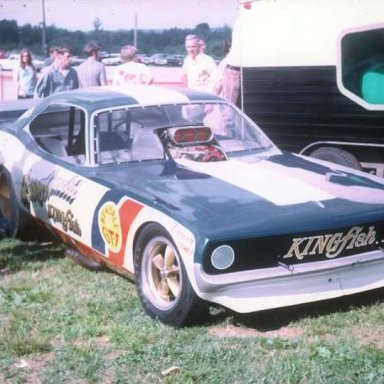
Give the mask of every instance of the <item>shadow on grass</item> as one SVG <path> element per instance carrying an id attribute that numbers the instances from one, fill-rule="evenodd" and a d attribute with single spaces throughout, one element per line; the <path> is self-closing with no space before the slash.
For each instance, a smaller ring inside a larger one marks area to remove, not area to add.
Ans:
<path id="1" fill-rule="evenodd" d="M 0 239 L 0 277 L 9 274 L 15 273 L 34 263 L 41 263 L 52 259 L 63 258 L 64 256 L 64 248 L 62 244 L 55 242 L 37 242 L 25 241 L 18 239 Z"/>
<path id="2" fill-rule="evenodd" d="M 7 274 L 15 273 L 34 263 L 40 263 L 55 258 L 60 258 L 64 257 L 64 247 L 60 241 L 49 231 L 45 227 L 40 225 L 36 222 L 31 220 L 25 223 L 16 238 L 12 238 L 0 237 L 0 276 Z"/>
<path id="3" fill-rule="evenodd" d="M 230 320 L 230 324 L 239 325 L 262 332 L 276 331 L 292 323 L 305 318 L 316 318 L 328 315 L 334 313 L 341 313 L 348 312 L 352 309 L 356 309 L 375 304 L 384 300 L 384 288 L 374 290 L 333 299 L 281 308 L 261 311 L 248 314 L 240 314 L 224 308 L 215 309 L 204 317 L 200 319 L 200 325 L 211 326 Z"/>

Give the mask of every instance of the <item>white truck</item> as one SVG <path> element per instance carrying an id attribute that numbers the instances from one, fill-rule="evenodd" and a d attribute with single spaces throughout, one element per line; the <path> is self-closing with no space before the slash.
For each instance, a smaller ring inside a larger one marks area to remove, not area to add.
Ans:
<path id="1" fill-rule="evenodd" d="M 304 154 L 356 168 L 360 168 L 377 175 L 384 176 L 384 1 L 378 0 L 263 0 L 245 1 L 239 0 L 239 17 L 233 28 L 232 47 L 228 60 L 229 65 L 240 69 L 242 74 L 241 107 L 251 116 L 281 149 Z"/>

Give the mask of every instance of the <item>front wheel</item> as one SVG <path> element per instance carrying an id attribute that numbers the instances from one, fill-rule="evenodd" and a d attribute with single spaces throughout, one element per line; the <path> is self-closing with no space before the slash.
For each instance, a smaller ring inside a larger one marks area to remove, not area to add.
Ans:
<path id="1" fill-rule="evenodd" d="M 310 156 L 318 159 L 328 161 L 354 169 L 360 170 L 362 169 L 361 165 L 355 156 L 349 152 L 339 148 L 331 147 L 320 147 L 311 153 Z"/>
<path id="2" fill-rule="evenodd" d="M 136 284 L 140 300 L 146 312 L 153 318 L 157 319 L 166 324 L 179 327 L 196 318 L 199 312 L 200 302 L 189 281 L 183 262 L 179 253 L 169 234 L 164 228 L 157 224 L 149 224 L 143 230 L 140 235 L 135 248 L 134 257 L 134 261 Z"/>

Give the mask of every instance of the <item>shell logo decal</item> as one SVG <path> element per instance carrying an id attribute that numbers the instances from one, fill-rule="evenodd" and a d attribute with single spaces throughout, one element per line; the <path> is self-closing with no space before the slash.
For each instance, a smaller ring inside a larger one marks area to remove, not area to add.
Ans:
<path id="1" fill-rule="evenodd" d="M 112 202 L 106 202 L 100 209 L 98 215 L 98 223 L 101 235 L 104 241 L 110 250 L 114 252 L 119 252 L 121 248 L 122 244 L 122 232 L 121 227 L 120 218 L 117 206 Z"/>

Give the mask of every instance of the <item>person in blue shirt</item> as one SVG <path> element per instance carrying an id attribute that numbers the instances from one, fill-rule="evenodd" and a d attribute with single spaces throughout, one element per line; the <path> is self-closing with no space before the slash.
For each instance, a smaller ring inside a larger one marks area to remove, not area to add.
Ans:
<path id="1" fill-rule="evenodd" d="M 17 85 L 17 98 L 20 99 L 32 98 L 34 94 L 34 90 L 37 82 L 37 77 L 35 68 L 32 62 L 32 58 L 31 53 L 26 49 L 20 50 L 20 61 L 18 66 L 14 69 L 13 74 L 13 78 Z"/>
<path id="2" fill-rule="evenodd" d="M 45 97 L 58 92 L 79 88 L 79 82 L 76 70 L 70 67 L 72 55 L 69 48 L 65 47 L 60 49 L 56 63 L 54 63 L 43 72 L 40 79 L 39 79 L 35 89 L 35 97 Z"/>

